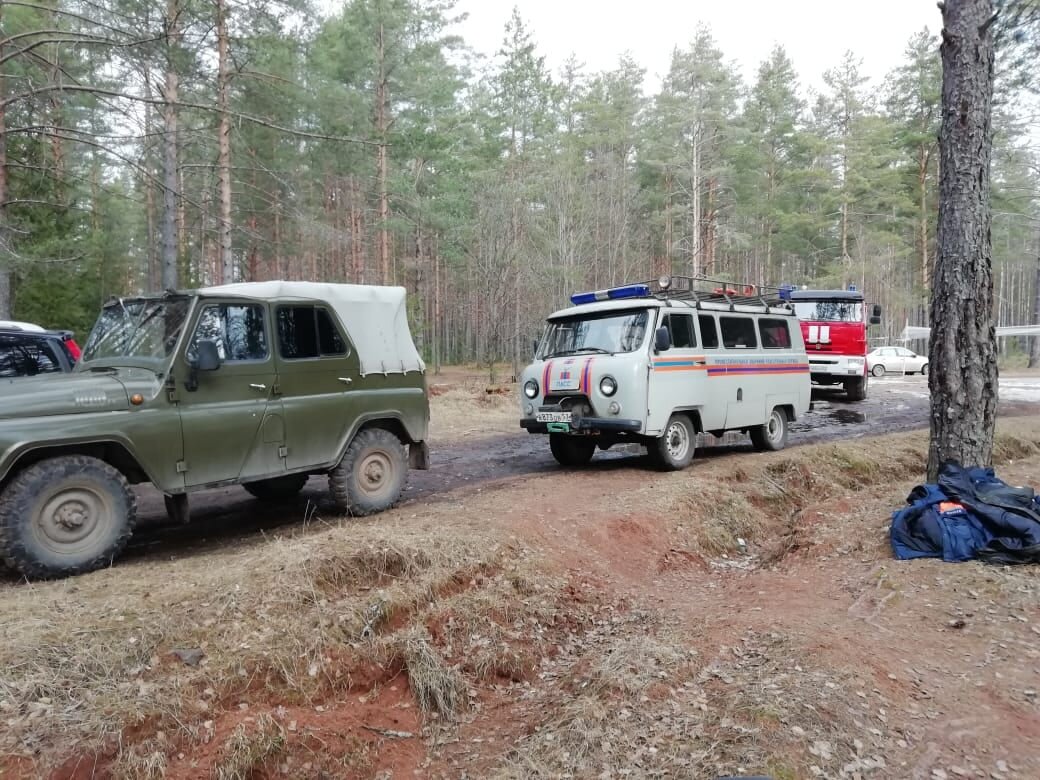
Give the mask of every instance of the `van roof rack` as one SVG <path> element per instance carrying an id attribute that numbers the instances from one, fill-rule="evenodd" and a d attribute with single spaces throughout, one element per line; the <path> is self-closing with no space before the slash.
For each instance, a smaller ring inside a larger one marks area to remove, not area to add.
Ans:
<path id="1" fill-rule="evenodd" d="M 702 302 L 726 303 L 733 312 L 736 306 L 760 306 L 768 310 L 774 308 L 791 308 L 789 298 L 784 294 L 789 292 L 788 288 L 778 287 L 697 276 L 674 276 L 666 275 L 645 283 L 654 297 L 663 300 L 675 300 L 692 301 L 699 309 Z"/>

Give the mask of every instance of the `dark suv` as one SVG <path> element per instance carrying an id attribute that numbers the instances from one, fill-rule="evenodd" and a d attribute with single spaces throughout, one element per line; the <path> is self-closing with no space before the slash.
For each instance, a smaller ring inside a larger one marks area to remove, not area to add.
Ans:
<path id="1" fill-rule="evenodd" d="M 70 372 L 75 365 L 78 351 L 69 331 L 47 331 L 25 330 L 17 328 L 0 328 L 0 379 L 6 379 L 55 373 Z"/>

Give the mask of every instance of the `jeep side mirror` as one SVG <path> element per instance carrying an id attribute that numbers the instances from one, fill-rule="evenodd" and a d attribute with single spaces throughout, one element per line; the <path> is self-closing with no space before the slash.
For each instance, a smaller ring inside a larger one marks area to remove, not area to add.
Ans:
<path id="1" fill-rule="evenodd" d="M 533 341 L 532 352 L 533 355 L 537 355 L 538 350 L 539 340 L 536 339 Z"/>
<path id="2" fill-rule="evenodd" d="M 672 342 L 669 331 L 667 327 L 659 327 L 655 333 L 655 350 L 658 352 L 666 351 L 671 348 Z"/>
<path id="3" fill-rule="evenodd" d="M 882 321 L 882 308 L 880 304 L 875 304 L 872 309 L 872 313 L 868 324 L 875 325 L 880 325 Z"/>
<path id="4" fill-rule="evenodd" d="M 214 371 L 220 368 L 221 360 L 216 341 L 211 339 L 203 339 L 196 344 L 197 356 L 194 366 L 197 371 Z"/>

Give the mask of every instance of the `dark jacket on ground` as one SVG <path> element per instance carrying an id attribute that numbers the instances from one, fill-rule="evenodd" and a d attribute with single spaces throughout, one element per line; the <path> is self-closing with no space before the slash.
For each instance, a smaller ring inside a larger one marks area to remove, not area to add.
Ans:
<path id="1" fill-rule="evenodd" d="M 962 561 L 977 558 L 994 563 L 1017 563 L 1040 562 L 1040 500 L 1030 487 L 1012 487 L 995 477 L 993 470 L 988 468 L 965 468 L 950 462 L 941 468 L 937 485 L 921 485 L 914 488 L 907 500 L 908 507 L 893 513 L 890 536 L 896 558 L 940 557 L 947 561 Z"/>

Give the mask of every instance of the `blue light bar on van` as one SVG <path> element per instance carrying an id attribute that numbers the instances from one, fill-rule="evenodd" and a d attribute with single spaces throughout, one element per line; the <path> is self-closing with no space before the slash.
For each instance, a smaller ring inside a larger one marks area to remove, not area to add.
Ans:
<path id="1" fill-rule="evenodd" d="M 791 300 L 791 293 L 796 289 L 795 285 L 786 284 L 788 285 L 782 285 L 779 290 L 780 300 Z"/>
<path id="2" fill-rule="evenodd" d="M 592 292 L 574 293 L 570 298 L 572 304 L 577 305 L 591 303 L 599 301 L 646 297 L 650 295 L 649 285 L 639 284 L 606 289 Z"/>
<path id="3" fill-rule="evenodd" d="M 848 291 L 852 292 L 856 292 L 857 290 L 857 286 L 853 284 L 849 284 L 851 285 L 848 285 Z"/>

